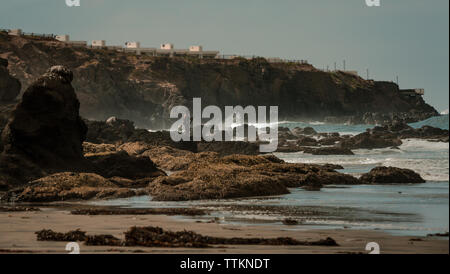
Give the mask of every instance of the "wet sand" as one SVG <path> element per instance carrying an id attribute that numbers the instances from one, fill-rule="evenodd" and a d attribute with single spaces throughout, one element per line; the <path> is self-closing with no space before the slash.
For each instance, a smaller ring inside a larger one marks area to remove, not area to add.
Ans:
<path id="1" fill-rule="evenodd" d="M 58 232 L 67 232 L 78 228 L 84 231 L 89 235 L 100 234 L 110 234 L 123 240 L 123 233 L 131 226 L 158 226 L 171 231 L 191 230 L 204 235 L 223 237 L 262 237 L 266 238 L 283 237 L 290 237 L 300 240 L 312 241 L 332 237 L 340 246 L 336 247 L 316 246 L 255 246 L 245 245 L 219 246 L 212 248 L 161 248 L 88 246 L 80 244 L 81 253 L 132 253 L 136 252 L 155 253 L 194 253 L 198 254 L 245 253 L 257 254 L 278 253 L 303 254 L 314 254 L 367 253 L 364 248 L 368 242 L 376 242 L 380 245 L 381 253 L 407 253 L 411 254 L 438 253 L 449 254 L 449 244 L 448 239 L 424 237 L 393 236 L 382 232 L 344 229 L 336 230 L 320 230 L 288 231 L 289 227 L 283 228 L 268 225 L 260 226 L 248 226 L 211 223 L 200 223 L 183 220 L 179 218 L 161 215 L 101 215 L 91 216 L 70 214 L 70 210 L 57 208 L 42 208 L 42 211 L 34 212 L 0 212 L 0 253 L 68 253 L 65 250 L 66 242 L 37 242 L 35 232 L 44 229 L 51 229 Z"/>

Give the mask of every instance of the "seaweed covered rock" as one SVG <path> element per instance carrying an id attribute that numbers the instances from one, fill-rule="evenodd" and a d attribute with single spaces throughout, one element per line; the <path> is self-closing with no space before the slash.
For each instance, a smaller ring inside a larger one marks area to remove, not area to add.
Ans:
<path id="1" fill-rule="evenodd" d="M 311 127 L 299 128 L 301 127 L 297 127 L 291 130 L 291 131 L 294 135 L 299 137 L 303 135 L 307 135 L 310 136 L 315 135 L 317 134 L 316 130 L 315 130 Z"/>
<path id="2" fill-rule="evenodd" d="M 369 172 L 365 174 L 360 177 L 360 181 L 365 184 L 416 184 L 425 183 L 425 180 L 417 173 L 413 171 L 408 169 L 404 169 L 393 167 L 376 167 Z"/>
<path id="3" fill-rule="evenodd" d="M 217 199 L 276 195 L 287 194 L 290 187 L 310 187 L 319 188 L 323 185 L 336 184 L 356 184 L 360 183 L 355 177 L 337 172 L 327 167 L 316 165 L 286 163 L 272 155 L 259 156 L 239 155 L 231 155 L 224 157 L 217 157 L 213 160 L 209 159 L 205 161 L 199 159 L 189 164 L 187 168 L 174 173 L 166 177 L 160 177 L 149 184 L 149 192 L 155 200 L 184 200 Z"/>
<path id="4" fill-rule="evenodd" d="M 25 202 L 48 202 L 55 201 L 78 200 L 85 200 L 95 198 L 120 198 L 134 196 L 143 194 L 142 191 L 135 190 L 124 188 L 120 188 L 109 180 L 99 175 L 90 173 L 78 173 L 67 172 L 63 173 L 59 173 L 38 179 L 22 187 L 9 191 L 1 200 Z"/>
<path id="5" fill-rule="evenodd" d="M 370 132 L 365 132 L 352 137 L 342 140 L 336 145 L 341 148 L 354 149 L 374 149 L 392 147 L 399 146 L 403 143 L 397 136 L 392 134 L 388 135 L 374 134 Z"/>

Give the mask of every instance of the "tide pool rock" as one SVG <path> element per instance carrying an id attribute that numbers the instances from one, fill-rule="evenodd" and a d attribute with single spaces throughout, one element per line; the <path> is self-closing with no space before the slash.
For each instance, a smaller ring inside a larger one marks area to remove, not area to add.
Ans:
<path id="1" fill-rule="evenodd" d="M 377 167 L 373 169 L 368 173 L 364 174 L 359 180 L 364 184 L 380 184 L 384 185 L 395 184 L 416 184 L 425 183 L 425 180 L 417 173 L 413 171 L 408 169 L 404 169 L 393 167 Z"/>

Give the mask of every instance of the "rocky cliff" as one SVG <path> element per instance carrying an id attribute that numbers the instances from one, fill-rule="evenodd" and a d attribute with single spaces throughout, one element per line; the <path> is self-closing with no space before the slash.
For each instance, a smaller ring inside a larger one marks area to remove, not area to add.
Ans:
<path id="1" fill-rule="evenodd" d="M 167 128 L 171 125 L 168 119 L 171 107 L 180 104 L 191 106 L 192 97 L 201 97 L 203 105 L 217 105 L 221 107 L 228 105 L 279 105 L 280 119 L 307 119 L 337 121 L 348 121 L 355 123 L 386 121 L 398 115 L 409 122 L 424 119 L 438 114 L 434 108 L 425 103 L 421 97 L 406 97 L 401 95 L 396 84 L 389 82 L 367 81 L 359 77 L 341 72 L 332 73 L 319 71 L 310 65 L 288 64 L 270 64 L 265 59 L 203 60 L 187 58 L 170 58 L 139 56 L 102 49 L 90 49 L 71 46 L 58 41 L 21 37 L 15 37 L 0 33 L 0 57 L 8 60 L 10 73 L 20 80 L 23 86 L 28 86 L 50 66 L 62 64 L 72 70 L 75 76 L 72 84 L 81 104 L 80 115 L 89 119 L 104 120 L 111 116 L 132 120 L 140 127 L 155 128 Z"/>

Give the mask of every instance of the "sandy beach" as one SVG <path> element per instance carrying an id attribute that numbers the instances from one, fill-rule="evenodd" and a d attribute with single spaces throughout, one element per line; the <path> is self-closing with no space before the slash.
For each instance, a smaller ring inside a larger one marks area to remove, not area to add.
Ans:
<path id="1" fill-rule="evenodd" d="M 212 248 L 155 248 L 133 247 L 87 246 L 80 243 L 80 253 L 134 253 L 138 252 L 163 254 L 178 253 L 215 254 L 232 253 L 236 254 L 241 253 L 264 254 L 272 253 L 307 254 L 330 254 L 367 253 L 364 248 L 368 242 L 378 242 L 381 254 L 429 254 L 449 254 L 449 243 L 447 238 L 423 237 L 393 236 L 382 232 L 372 231 L 340 229 L 336 230 L 309 230 L 293 231 L 287 226 L 283 228 L 268 225 L 260 226 L 246 226 L 215 223 L 200 223 L 193 221 L 187 221 L 180 218 L 161 215 L 98 215 L 94 216 L 80 215 L 72 215 L 69 209 L 63 208 L 41 208 L 41 211 L 33 212 L 0 212 L 0 253 L 68 253 L 65 250 L 66 242 L 47 242 L 37 241 L 35 232 L 44 229 L 51 229 L 57 232 L 67 232 L 78 228 L 90 235 L 107 234 L 123 239 L 123 233 L 132 226 L 158 226 L 171 231 L 191 230 L 203 235 L 223 237 L 258 237 L 262 238 L 289 237 L 299 240 L 311 241 L 332 237 L 339 245 L 338 247 L 316 246 L 254 246 L 248 245 L 216 246 Z"/>

